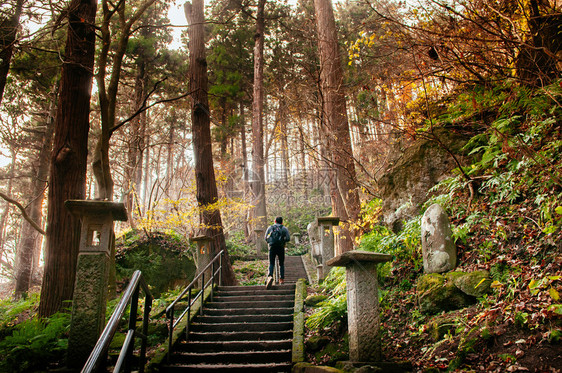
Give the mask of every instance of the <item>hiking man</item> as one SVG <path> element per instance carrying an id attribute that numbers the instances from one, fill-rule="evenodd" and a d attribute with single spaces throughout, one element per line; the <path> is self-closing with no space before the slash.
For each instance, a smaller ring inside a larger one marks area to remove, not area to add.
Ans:
<path id="1" fill-rule="evenodd" d="M 273 282 L 273 274 L 276 256 L 278 257 L 280 270 L 280 284 L 284 284 L 284 267 L 285 247 L 285 243 L 290 241 L 290 234 L 287 228 L 283 224 L 283 217 L 276 217 L 275 224 L 269 226 L 265 233 L 265 239 L 269 245 L 269 271 L 266 283 L 266 288 L 269 289 Z"/>

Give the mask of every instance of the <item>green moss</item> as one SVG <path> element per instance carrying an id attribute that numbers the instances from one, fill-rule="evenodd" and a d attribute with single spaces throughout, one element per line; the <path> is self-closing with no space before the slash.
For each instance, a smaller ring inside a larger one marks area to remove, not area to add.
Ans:
<path id="1" fill-rule="evenodd" d="M 428 327 L 428 331 L 433 341 L 437 342 L 449 333 L 453 334 L 457 326 L 457 320 L 455 316 L 451 315 L 444 315 L 435 317 L 429 322 Z"/>
<path id="2" fill-rule="evenodd" d="M 481 297 L 490 292 L 492 280 L 491 280 L 489 272 L 484 270 L 469 272 L 468 273 L 460 272 L 456 272 L 447 275 L 451 275 L 450 277 L 455 285 L 466 294 L 476 297 Z"/>
<path id="3" fill-rule="evenodd" d="M 317 295 L 312 295 L 307 297 L 305 301 L 305 305 L 310 307 L 314 307 L 318 306 L 318 304 L 324 301 L 328 298 L 328 296 L 323 294 L 315 294 Z"/>
<path id="4" fill-rule="evenodd" d="M 178 235 L 155 232 L 150 237 L 140 236 L 138 232 L 130 231 L 116 242 L 116 266 L 118 278 L 127 279 L 136 269 L 141 270 L 154 296 L 158 297 L 162 292 L 179 285 L 187 285 L 192 279 L 196 269 L 188 242 L 180 239 Z"/>
<path id="5" fill-rule="evenodd" d="M 466 307 L 476 302 L 476 298 L 463 293 L 453 282 L 450 278 L 437 274 L 428 274 L 419 278 L 417 288 L 419 296 L 418 297 L 421 312 L 429 314 L 435 314 L 444 311 L 450 311 Z"/>

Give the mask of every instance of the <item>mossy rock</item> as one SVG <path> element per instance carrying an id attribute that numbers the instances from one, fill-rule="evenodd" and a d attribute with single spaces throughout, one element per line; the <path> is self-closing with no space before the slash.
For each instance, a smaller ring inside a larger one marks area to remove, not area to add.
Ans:
<path id="1" fill-rule="evenodd" d="M 316 358 L 319 360 L 323 360 L 324 357 L 330 357 L 326 364 L 332 366 L 336 364 L 336 362 L 349 359 L 349 350 L 348 335 L 346 334 L 343 339 L 341 343 L 330 343 L 326 345 L 323 349 L 315 354 Z"/>
<path id="2" fill-rule="evenodd" d="M 319 351 L 324 347 L 330 343 L 330 338 L 326 336 L 312 336 L 307 340 L 305 344 L 306 346 L 306 350 L 310 352 L 315 352 Z"/>
<path id="3" fill-rule="evenodd" d="M 340 370 L 332 367 L 326 366 L 316 366 L 310 363 L 306 363 L 302 362 L 294 365 L 291 372 L 294 373 L 339 373 L 344 372 Z"/>
<path id="4" fill-rule="evenodd" d="M 151 290 L 153 296 L 158 297 L 163 293 L 178 286 L 183 287 L 188 285 L 193 278 L 196 270 L 188 241 L 177 235 L 154 232 L 148 237 L 140 234 L 136 231 L 130 231 L 116 241 L 116 264 L 117 276 L 126 283 L 135 270 L 141 270 L 144 278 Z"/>
<path id="5" fill-rule="evenodd" d="M 453 283 L 462 291 L 466 294 L 478 298 L 490 292 L 491 288 L 492 281 L 490 277 L 490 272 L 483 270 L 468 272 L 454 272 L 456 275 L 452 279 Z M 457 275 L 460 273 L 462 275 Z"/>
<path id="6" fill-rule="evenodd" d="M 436 314 L 445 311 L 449 311 L 464 308 L 475 303 L 476 298 L 461 291 L 454 283 L 451 276 L 447 277 L 436 273 L 432 273 L 420 277 L 417 284 L 418 300 L 421 312 L 428 314 Z"/>
<path id="7" fill-rule="evenodd" d="M 305 300 L 305 305 L 311 307 L 315 307 L 320 303 L 326 300 L 328 297 L 327 295 L 319 294 L 318 295 L 314 295 L 308 296 Z"/>

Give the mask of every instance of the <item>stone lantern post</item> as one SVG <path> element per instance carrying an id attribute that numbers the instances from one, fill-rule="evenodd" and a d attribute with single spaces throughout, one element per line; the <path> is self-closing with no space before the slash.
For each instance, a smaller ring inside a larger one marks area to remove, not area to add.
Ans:
<path id="1" fill-rule="evenodd" d="M 377 264 L 392 260 L 392 255 L 352 250 L 344 253 L 326 262 L 331 266 L 344 266 L 346 270 L 347 302 L 350 360 L 357 362 L 377 362 L 381 360 L 380 326 L 380 317 L 378 295 Z"/>
<path id="2" fill-rule="evenodd" d="M 110 267 L 110 252 L 114 239 L 113 224 L 115 220 L 122 221 L 127 221 L 127 212 L 123 203 L 118 203 L 106 201 L 80 200 L 67 200 L 64 205 L 70 212 L 81 219 L 81 233 L 72 308 L 72 315 L 68 346 L 68 363 L 69 367 L 77 368 L 83 366 L 95 345 L 105 326 L 105 316 L 108 288 L 108 279 Z"/>
<path id="3" fill-rule="evenodd" d="M 299 232 L 295 232 L 294 234 L 293 232 L 294 243 L 295 245 L 299 245 L 301 244 L 300 240 L 301 238 L 301 234 Z"/>
<path id="4" fill-rule="evenodd" d="M 256 258 L 264 257 L 264 253 L 267 252 L 266 241 L 264 240 L 264 236 L 265 230 L 257 228 L 258 229 L 254 229 L 256 240 L 255 242 L 256 246 Z"/>
<path id="5" fill-rule="evenodd" d="M 213 258 L 213 244 L 212 246 L 213 239 L 208 236 L 199 236 L 189 239 L 196 244 L 196 250 L 197 272 L 199 273 L 210 263 Z M 204 275 L 206 283 L 210 278 L 212 269 L 208 269 Z M 205 285 L 201 282 L 201 288 Z"/>
<path id="6" fill-rule="evenodd" d="M 318 280 L 320 281 L 324 279 L 328 273 L 327 262 L 335 256 L 335 240 L 333 227 L 339 225 L 340 220 L 339 217 L 333 217 L 329 216 L 327 217 L 318 217 L 317 220 L 318 227 L 321 244 L 321 251 L 322 263 L 317 266 L 317 270 Z"/>

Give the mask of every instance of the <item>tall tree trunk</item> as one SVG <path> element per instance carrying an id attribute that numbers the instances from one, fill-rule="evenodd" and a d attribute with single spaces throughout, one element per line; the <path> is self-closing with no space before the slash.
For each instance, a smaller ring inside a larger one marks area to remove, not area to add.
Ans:
<path id="1" fill-rule="evenodd" d="M 128 12 L 126 8 L 127 2 L 123 1 L 117 2 L 112 10 L 109 6 L 113 3 L 108 0 L 102 0 L 103 18 L 100 29 L 102 44 L 97 63 L 98 69 L 97 80 L 101 122 L 101 131 L 93 154 L 92 167 L 98 187 L 98 198 L 104 200 L 113 200 L 113 193 L 114 183 L 110 169 L 109 154 L 110 140 L 113 133 L 118 127 L 116 123 L 116 113 L 117 97 L 123 61 L 127 48 L 132 27 L 142 15 L 156 0 L 145 0 L 132 12 Z M 114 14 L 118 14 L 118 29 L 117 38 L 110 30 Z M 110 80 L 106 83 L 107 66 L 111 59 Z M 110 49 L 113 53 L 110 59 Z M 115 37 L 116 42 L 112 43 Z"/>
<path id="2" fill-rule="evenodd" d="M 4 19 L 0 21 L 0 103 L 2 99 L 12 56 L 14 44 L 16 40 L 17 33 L 19 22 L 23 7 L 24 0 L 18 0 L 13 10 L 11 17 Z"/>
<path id="3" fill-rule="evenodd" d="M 33 277 L 33 273 L 38 265 L 38 259 L 40 252 L 42 236 L 27 220 L 23 220 L 22 225 L 20 245 L 16 257 L 16 281 L 14 298 L 18 299 L 28 292 Z M 42 220 L 42 209 L 49 172 L 50 159 L 49 156 L 52 149 L 52 143 L 54 131 L 54 103 L 52 103 L 53 107 L 50 111 L 48 122 L 46 123 L 42 146 L 37 156 L 37 172 L 35 177 L 31 183 L 30 194 L 31 202 L 27 208 L 27 212 L 31 220 L 41 226 Z"/>
<path id="4" fill-rule="evenodd" d="M 241 144 L 242 160 L 243 180 L 244 196 L 245 200 L 250 194 L 250 190 L 249 179 L 247 150 L 246 131 L 246 126 L 244 104 L 240 102 L 240 107 L 241 133 Z M 248 222 L 249 219 L 245 219 L 244 226 L 244 233 L 247 240 L 251 237 L 250 228 L 251 228 Z"/>
<path id="5" fill-rule="evenodd" d="M 255 220 L 255 227 L 258 229 L 265 229 L 267 224 L 266 197 L 265 193 L 264 148 L 263 109 L 264 92 L 263 94 L 264 44 L 265 21 L 264 12 L 266 0 L 258 0 L 258 4 L 256 26 L 254 53 L 254 76 L 252 118 L 252 168 L 251 185 L 253 196 L 252 204 L 254 205 L 253 216 Z"/>
<path id="6" fill-rule="evenodd" d="M 7 225 L 9 214 L 11 208 L 11 204 L 7 201 L 6 201 L 4 206 L 4 210 L 0 216 L 0 260 L 5 251 L 5 246 Z M 8 175 L 8 183 L 6 187 L 6 193 L 8 196 L 12 194 L 13 186 L 13 182 L 15 175 L 15 170 L 17 151 L 15 147 L 10 148 L 11 156 L 11 160 L 10 167 Z"/>
<path id="7" fill-rule="evenodd" d="M 314 0 L 316 15 L 316 23 L 319 42 L 319 46 L 321 73 L 320 77 L 327 132 L 329 136 L 328 146 L 332 155 L 332 160 L 336 173 L 337 187 L 344 203 L 345 212 L 347 216 L 342 217 L 350 223 L 358 220 L 360 209 L 360 202 L 357 188 L 355 167 L 349 131 L 343 82 L 343 72 L 338 44 L 334 17 L 331 0 Z M 339 236 L 341 245 L 340 246 L 341 251 L 353 250 L 354 232 L 344 223 Z"/>
<path id="8" fill-rule="evenodd" d="M 204 39 L 204 0 L 194 0 L 193 5 L 188 2 L 184 5 L 186 17 L 188 22 L 189 48 L 190 56 L 189 83 L 192 101 L 192 134 L 194 154 L 197 200 L 200 207 L 200 222 L 205 235 L 213 238 L 213 246 L 216 253 L 223 249 L 225 253 L 222 270 L 222 277 L 224 285 L 231 285 L 237 282 L 231 265 L 226 246 L 220 212 L 216 204 L 218 200 L 218 194 L 213 165 L 208 98 L 208 81 Z"/>
<path id="9" fill-rule="evenodd" d="M 48 197 L 47 240 L 45 255 L 45 268 L 40 298 L 39 315 L 49 316 L 61 309 L 63 302 L 72 299 L 80 237 L 80 221 L 64 208 L 64 202 L 69 199 L 83 199 L 85 194 L 87 159 L 87 145 L 89 126 L 90 95 L 92 83 L 95 43 L 95 17 L 97 5 L 97 0 L 72 0 L 68 8 L 69 24 L 64 61 L 62 68 L 57 112 L 55 122 L 54 146 L 52 154 Z"/>
<path id="10" fill-rule="evenodd" d="M 129 128 L 131 141 L 129 145 L 128 154 L 128 168 L 127 166 L 128 192 L 126 202 L 127 211 L 129 215 L 129 224 L 134 229 L 135 223 L 133 218 L 136 204 L 141 193 L 143 162 L 144 132 L 146 121 L 146 112 L 143 112 L 131 120 Z M 135 79 L 135 107 L 140 108 L 143 104 L 146 93 L 146 84 L 147 80 L 146 69 L 146 63 L 142 52 L 137 61 L 137 73 Z"/>
<path id="11" fill-rule="evenodd" d="M 168 181 L 169 187 L 171 187 L 171 182 L 173 178 L 174 154 L 175 131 L 177 120 L 176 112 L 172 107 L 169 119 L 169 125 L 170 125 L 167 144 L 166 143 L 167 149 L 166 174 Z"/>
<path id="12" fill-rule="evenodd" d="M 288 127 L 286 122 L 287 118 L 286 111 L 286 104 L 283 98 L 282 98 L 279 104 L 279 109 L 280 115 L 279 120 L 279 126 L 281 153 L 281 172 L 282 182 L 285 188 L 288 186 L 290 167 L 289 155 L 288 136 Z"/>

